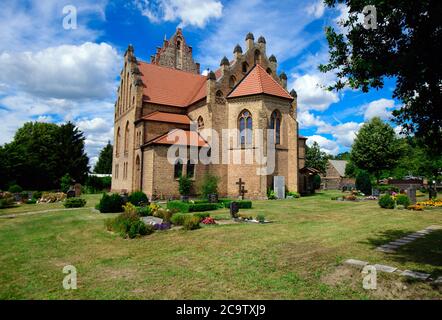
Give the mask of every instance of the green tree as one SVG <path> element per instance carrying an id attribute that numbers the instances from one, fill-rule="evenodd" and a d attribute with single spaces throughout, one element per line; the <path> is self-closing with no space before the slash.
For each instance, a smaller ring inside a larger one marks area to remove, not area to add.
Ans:
<path id="1" fill-rule="evenodd" d="M 107 144 L 100 152 L 99 157 L 99 158 L 94 168 L 94 172 L 100 174 L 111 174 L 112 172 L 112 165 L 113 149 L 112 145 L 109 140 Z"/>
<path id="2" fill-rule="evenodd" d="M 403 152 L 403 144 L 400 139 L 397 138 L 393 128 L 389 125 L 382 122 L 380 118 L 376 117 L 369 122 L 364 124 L 359 131 L 352 146 L 350 158 L 356 167 L 360 169 L 365 170 L 369 173 L 374 175 L 379 182 L 382 170 L 390 170 L 394 168 Z"/>
<path id="3" fill-rule="evenodd" d="M 392 112 L 397 123 L 401 125 L 406 132 L 413 133 L 427 145 L 429 151 L 439 155 L 442 151 L 442 113 L 440 109 L 442 102 L 442 93 L 440 86 L 442 79 L 442 61 L 439 56 L 442 49 L 442 26 L 441 22 L 442 2 L 437 0 L 421 0 L 417 1 L 387 0 L 324 0 L 325 4 L 332 7 L 340 3 L 348 7 L 349 15 L 341 24 L 347 32 L 343 34 L 330 27 L 326 27 L 326 35 L 329 47 L 329 63 L 319 67 L 322 72 L 336 71 L 338 81 L 330 86 L 330 90 L 340 90 L 347 86 L 367 92 L 371 88 L 378 89 L 383 87 L 385 78 L 393 78 L 397 81 L 392 96 L 402 101 L 402 107 Z M 366 29 L 358 16 L 366 5 L 375 5 L 377 16 L 377 29 Z"/>
<path id="4" fill-rule="evenodd" d="M 66 193 L 69 189 L 72 184 L 72 179 L 69 174 L 65 174 L 60 180 L 60 187 L 62 192 Z"/>
<path id="5" fill-rule="evenodd" d="M 60 126 L 50 123 L 28 122 L 18 129 L 12 142 L 5 144 L 0 150 L 0 171 L 5 172 L 0 178 L 1 187 L 4 187 L 13 182 L 18 184 L 25 189 L 44 190 L 56 188 L 60 187 L 60 180 L 63 175 L 68 174 L 74 179 L 79 182 L 83 182 L 85 175 L 88 171 L 88 158 L 85 153 L 84 148 L 84 138 L 83 133 L 76 128 L 73 124 L 69 122 Z"/>
<path id="6" fill-rule="evenodd" d="M 306 158 L 305 162 L 305 166 L 308 167 L 314 168 L 318 170 L 322 173 L 326 172 L 327 165 L 329 157 L 326 153 L 321 151 L 319 146 L 317 142 L 315 141 L 312 146 L 306 146 L 305 157 Z"/>

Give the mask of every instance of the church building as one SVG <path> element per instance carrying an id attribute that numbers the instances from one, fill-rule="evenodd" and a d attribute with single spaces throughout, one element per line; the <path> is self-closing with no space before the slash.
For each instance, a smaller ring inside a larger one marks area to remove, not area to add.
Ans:
<path id="1" fill-rule="evenodd" d="M 179 198 L 179 176 L 186 175 L 193 180 L 193 194 L 197 194 L 202 178 L 208 173 L 219 177 L 218 192 L 220 197 L 239 197 L 238 185 L 243 185 L 244 197 L 252 199 L 267 199 L 267 188 L 273 188 L 274 176 L 283 176 L 286 191 L 303 192 L 307 179 L 304 166 L 305 145 L 306 139 L 298 135 L 297 110 L 297 96 L 295 91 L 287 92 L 287 75 L 283 72 L 278 73 L 277 60 L 274 55 L 267 56 L 265 39 L 261 35 L 256 42 L 252 33 L 247 34 L 244 49 L 239 45 L 234 46 L 232 59 L 222 57 L 219 69 L 202 76 L 199 63 L 194 61 L 192 47 L 187 44 L 180 28 L 158 48 L 148 63 L 137 59 L 134 54 L 134 48 L 130 45 L 125 53 L 117 101 L 115 105 L 113 166 L 112 175 L 112 190 L 116 192 L 131 192 L 140 189 L 153 199 Z M 184 130 L 186 138 L 184 144 L 186 148 L 206 149 L 210 152 L 221 151 L 224 137 L 221 133 L 223 129 L 238 129 L 238 137 L 229 141 L 229 149 L 238 153 L 243 161 L 204 164 L 200 162 L 184 159 L 171 164 L 167 157 L 169 148 L 175 143 L 167 137 L 173 131 Z M 257 141 L 253 133 L 259 129 L 275 133 L 270 140 L 264 138 L 263 143 L 275 143 L 275 169 L 265 176 L 256 173 L 263 163 L 244 161 L 246 153 L 257 148 Z M 199 133 L 204 129 L 212 129 L 219 133 L 219 144 L 215 144 L 210 137 L 204 137 Z"/>

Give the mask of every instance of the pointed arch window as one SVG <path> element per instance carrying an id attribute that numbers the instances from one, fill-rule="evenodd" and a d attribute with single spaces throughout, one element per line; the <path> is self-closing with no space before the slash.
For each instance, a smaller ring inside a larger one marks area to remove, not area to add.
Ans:
<path id="1" fill-rule="evenodd" d="M 236 83 L 236 79 L 235 76 L 232 75 L 229 79 L 229 88 L 232 89 L 234 88 Z"/>
<path id="2" fill-rule="evenodd" d="M 243 110 L 240 114 L 238 119 L 239 135 L 240 144 L 242 147 L 246 146 L 250 146 L 252 143 L 252 125 L 253 127 L 252 117 L 251 113 L 247 110 Z"/>
<path id="3" fill-rule="evenodd" d="M 247 73 L 249 66 L 247 62 L 243 62 L 242 65 L 242 71 L 243 73 Z"/>
<path id="4" fill-rule="evenodd" d="M 116 137 L 116 157 L 120 156 L 119 155 L 121 139 L 121 132 L 120 127 L 118 127 Z"/>
<path id="5" fill-rule="evenodd" d="M 273 75 L 271 74 L 273 73 L 271 68 L 267 68 L 267 70 L 266 70 L 269 75 Z"/>
<path id="6" fill-rule="evenodd" d="M 270 129 L 273 130 L 273 135 L 275 143 L 276 144 L 280 144 L 280 135 L 281 117 L 281 113 L 277 110 L 276 110 L 272 112 L 270 120 Z"/>
<path id="7" fill-rule="evenodd" d="M 182 176 L 183 168 L 183 163 L 181 159 L 177 159 L 174 166 L 174 178 L 177 179 L 181 177 Z"/>
<path id="8" fill-rule="evenodd" d="M 255 65 L 260 62 L 260 52 L 259 50 L 255 50 L 254 55 L 254 63 Z"/>
<path id="9" fill-rule="evenodd" d="M 125 129 L 124 146 L 124 153 L 127 153 L 129 149 L 129 136 L 130 132 L 129 127 L 129 122 L 127 122 L 126 125 Z"/>

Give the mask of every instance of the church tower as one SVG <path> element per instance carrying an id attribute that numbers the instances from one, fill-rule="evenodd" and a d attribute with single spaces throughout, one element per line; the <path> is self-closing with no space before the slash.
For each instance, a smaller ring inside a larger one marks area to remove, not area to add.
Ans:
<path id="1" fill-rule="evenodd" d="M 192 55 L 192 47 L 187 45 L 184 38 L 181 28 L 178 28 L 174 35 L 168 40 L 165 39 L 162 47 L 157 47 L 157 51 L 156 54 L 151 56 L 151 63 L 161 66 L 167 67 L 192 73 L 199 74 L 200 72 L 200 64 L 195 62 L 194 61 Z"/>

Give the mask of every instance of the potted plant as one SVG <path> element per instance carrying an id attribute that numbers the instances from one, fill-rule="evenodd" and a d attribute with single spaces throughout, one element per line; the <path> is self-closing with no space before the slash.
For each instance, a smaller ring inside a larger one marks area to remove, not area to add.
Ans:
<path id="1" fill-rule="evenodd" d="M 185 175 L 181 175 L 179 179 L 179 192 L 181 196 L 181 201 L 188 202 L 191 189 L 192 185 L 192 181 L 189 177 Z"/>

